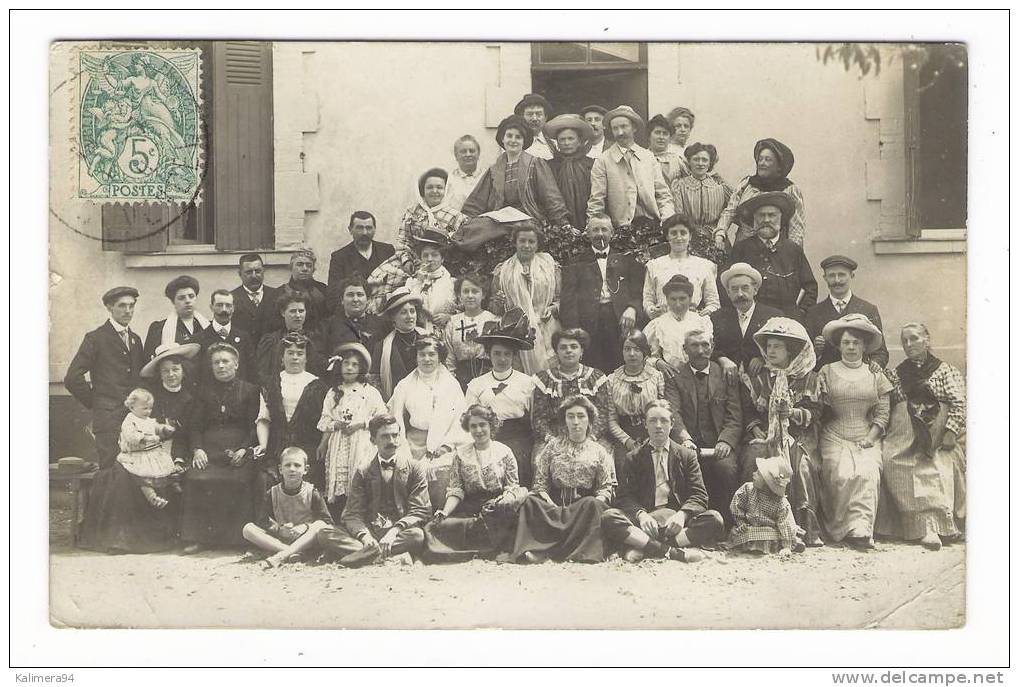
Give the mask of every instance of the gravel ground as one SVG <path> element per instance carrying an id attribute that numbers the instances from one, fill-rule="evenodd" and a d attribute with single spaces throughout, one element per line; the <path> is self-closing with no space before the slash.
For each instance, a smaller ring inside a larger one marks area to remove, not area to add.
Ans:
<path id="1" fill-rule="evenodd" d="M 188 557 L 175 553 L 113 556 L 71 549 L 68 531 L 70 511 L 62 494 L 51 494 L 50 621 L 56 626 L 91 627 L 428 628 L 721 628 L 955 628 L 965 623 L 965 546 L 955 545 L 933 553 L 914 545 L 880 541 L 876 550 L 866 553 L 828 546 L 786 558 L 710 552 L 706 560 L 693 564 L 651 560 L 632 565 L 618 559 L 595 565 L 563 563 L 526 566 L 480 561 L 444 566 L 386 564 L 353 571 L 330 564 L 292 564 L 266 573 L 255 558 L 242 552 L 210 552 Z"/>

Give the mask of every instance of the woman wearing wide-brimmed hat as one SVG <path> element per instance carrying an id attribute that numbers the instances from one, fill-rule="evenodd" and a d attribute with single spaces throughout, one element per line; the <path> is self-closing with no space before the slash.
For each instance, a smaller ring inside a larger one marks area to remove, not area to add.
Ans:
<path id="1" fill-rule="evenodd" d="M 823 366 L 818 374 L 820 400 L 829 411 L 822 420 L 820 438 L 822 500 L 825 531 L 834 542 L 843 541 L 856 548 L 871 548 L 880 489 L 882 461 L 882 438 L 889 423 L 891 383 L 877 365 L 867 365 L 863 355 L 877 351 L 883 340 L 881 332 L 865 315 L 853 313 L 827 323 L 821 332 L 825 339 L 840 352 L 841 360 Z"/>
<path id="2" fill-rule="evenodd" d="M 429 229 L 412 239 L 413 248 L 418 259 L 418 267 L 403 285 L 413 293 L 420 295 L 426 316 L 435 327 L 441 329 L 449 322 L 450 317 L 456 310 L 455 281 L 444 263 L 446 253 L 451 245 L 449 238 L 442 232 Z"/>
<path id="3" fill-rule="evenodd" d="M 819 546 L 821 529 L 818 517 L 818 473 L 820 462 L 818 454 L 816 430 L 822 408 L 819 398 L 815 354 L 809 335 L 800 322 L 784 317 L 772 317 L 752 336 L 764 359 L 764 364 L 756 373 L 741 368 L 741 377 L 747 392 L 744 398 L 745 441 L 750 442 L 743 447 L 741 477 L 743 482 L 750 481 L 758 457 L 781 456 L 789 461 L 793 471 L 789 497 L 797 524 L 806 532 L 805 541 L 808 546 Z"/>
<path id="4" fill-rule="evenodd" d="M 803 191 L 788 177 L 794 163 L 794 156 L 788 146 L 773 138 L 767 138 L 756 142 L 754 150 L 756 173 L 743 178 L 736 186 L 725 208 L 721 213 L 715 228 L 715 245 L 722 246 L 728 237 L 731 244 L 755 234 L 752 224 L 747 223 L 745 219 L 738 216 L 737 208 L 755 195 L 770 192 L 784 192 L 792 199 L 792 213 L 783 213 L 783 225 L 782 235 L 799 245 L 803 245 L 806 229 Z M 738 224 L 735 236 L 729 236 L 730 226 L 734 223 Z"/>
<path id="5" fill-rule="evenodd" d="M 568 209 L 571 224 L 578 228 L 586 226 L 586 210 L 591 188 L 591 170 L 595 160 L 588 156 L 594 134 L 593 127 L 577 114 L 562 114 L 546 123 L 543 129 L 546 137 L 557 141 L 557 146 L 549 163 L 558 188 Z"/>
<path id="6" fill-rule="evenodd" d="M 372 374 L 377 375 L 380 382 L 383 398 L 389 400 L 397 384 L 415 368 L 417 358 L 415 345 L 419 337 L 424 335 L 428 332 L 421 326 L 423 310 L 421 296 L 413 293 L 401 286 L 391 294 L 381 310 L 381 314 L 389 319 L 393 328 L 388 334 L 376 343 L 375 349 L 372 353 Z"/>
<path id="7" fill-rule="evenodd" d="M 477 185 L 463 205 L 462 211 L 465 216 L 472 217 L 511 206 L 537 220 L 539 224 L 569 225 L 569 214 L 547 162 L 524 151 L 533 143 L 533 135 L 523 118 L 514 114 L 501 121 L 496 132 L 496 141 L 504 151 L 482 176 Z"/>
<path id="8" fill-rule="evenodd" d="M 146 387 L 153 394 L 154 400 L 152 415 L 159 422 L 174 428 L 171 452 L 175 462 L 185 463 L 190 456 L 190 418 L 194 396 L 186 374 L 185 361 L 193 359 L 200 353 L 201 347 L 199 343 L 173 344 L 162 344 L 156 348 L 155 355 L 141 370 L 140 375 L 148 381 Z"/>
<path id="9" fill-rule="evenodd" d="M 500 320 L 487 322 L 483 326 L 481 334 L 474 340 L 483 346 L 492 366 L 490 371 L 475 378 L 467 386 L 465 396 L 467 405 L 481 404 L 491 407 L 502 424 L 497 433 L 498 440 L 509 447 L 517 461 L 519 482 L 526 487 L 531 486 L 534 438 L 531 423 L 532 400 L 535 386 L 533 377 L 514 368 L 520 351 L 533 350 L 535 334 L 522 310 L 516 308 L 505 313 Z"/>
<path id="10" fill-rule="evenodd" d="M 454 207 L 449 205 L 445 196 L 447 172 L 440 168 L 432 168 L 425 171 L 417 180 L 418 201 L 406 210 L 397 230 L 396 252 L 372 271 L 367 279 L 371 300 L 367 310 L 373 314 L 380 314 L 390 294 L 396 289 L 403 286 L 409 277 L 417 272 L 420 266 L 419 254 L 422 243 L 418 241 L 426 232 L 433 232 L 448 238 L 466 222 L 467 217 Z"/>
<path id="11" fill-rule="evenodd" d="M 372 359 L 368 350 L 360 342 L 350 342 L 337 345 L 327 363 L 327 382 L 330 387 L 324 398 L 317 427 L 322 434 L 318 453 L 325 471 L 325 489 L 322 493 L 334 518 L 342 512 L 353 475 L 357 468 L 373 456 L 371 440 L 367 427 L 373 417 L 387 413 L 388 409 L 378 390 L 367 381 Z"/>
<path id="12" fill-rule="evenodd" d="M 937 550 L 945 543 L 957 541 L 963 536 L 965 521 L 966 480 L 966 387 L 964 374 L 956 367 L 939 359 L 932 350 L 929 330 L 923 323 L 913 322 L 902 326 L 900 339 L 907 359 L 888 372 L 893 386 L 891 420 L 884 442 L 883 486 L 876 529 L 879 534 L 917 541 L 927 548 Z"/>

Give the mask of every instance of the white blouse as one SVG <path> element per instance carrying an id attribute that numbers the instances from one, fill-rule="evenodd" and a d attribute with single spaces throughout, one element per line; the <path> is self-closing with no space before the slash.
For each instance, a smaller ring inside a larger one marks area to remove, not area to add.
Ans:
<path id="1" fill-rule="evenodd" d="M 678 319 L 669 310 L 649 323 L 644 329 L 653 356 L 660 357 L 673 366 L 678 367 L 688 362 L 688 357 L 683 347 L 685 337 L 687 332 L 699 329 L 710 335 L 714 332 L 711 319 L 689 310 L 682 319 Z"/>
<path id="2" fill-rule="evenodd" d="M 645 311 L 651 319 L 655 317 L 655 305 L 663 312 L 667 310 L 667 302 L 662 288 L 674 275 L 681 274 L 689 279 L 693 286 L 693 293 L 691 299 L 691 309 L 696 310 L 702 314 L 707 315 L 721 308 L 716 282 L 716 265 L 709 260 L 696 256 L 688 255 L 681 259 L 675 259 L 670 254 L 651 259 L 646 265 L 646 274 L 643 292 L 643 303 Z"/>
<path id="3" fill-rule="evenodd" d="M 491 371 L 470 381 L 465 394 L 467 406 L 477 403 L 489 406 L 501 420 L 517 419 L 530 414 L 534 387 L 533 377 L 517 370 L 512 370 L 509 377 L 501 381 L 497 380 Z"/>

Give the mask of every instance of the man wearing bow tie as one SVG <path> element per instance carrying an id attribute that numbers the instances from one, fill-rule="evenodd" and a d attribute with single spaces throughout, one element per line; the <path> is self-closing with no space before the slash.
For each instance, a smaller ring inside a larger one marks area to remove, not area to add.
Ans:
<path id="1" fill-rule="evenodd" d="M 255 376 L 254 352 L 256 343 L 251 334 L 234 322 L 235 306 L 233 293 L 225 289 L 218 289 L 211 294 L 211 308 L 213 315 L 211 326 L 202 331 L 198 339 L 202 349 L 199 357 L 201 361 L 200 379 L 207 379 L 211 378 L 211 365 L 207 351 L 215 343 L 227 343 L 237 349 L 239 354 L 238 376 L 248 381 L 254 381 Z"/>
<path id="2" fill-rule="evenodd" d="M 743 415 L 739 389 L 726 384 L 719 364 L 710 359 L 713 345 L 711 333 L 699 330 L 692 330 L 686 333 L 683 347 L 688 357 L 688 364 L 681 366 L 676 376 L 666 379 L 664 393 L 679 420 L 673 430 L 673 438 L 683 444 L 696 447 L 710 508 L 721 513 L 728 526 L 733 524 L 729 506 L 737 487 L 738 464 L 736 450 L 741 444 L 743 429 Z M 704 450 L 713 450 L 711 457 L 704 455 Z"/>
<path id="3" fill-rule="evenodd" d="M 807 312 L 805 326 L 813 341 L 817 358 L 817 370 L 826 364 L 840 360 L 840 354 L 834 346 L 827 344 L 821 333 L 824 326 L 829 322 L 849 314 L 863 314 L 879 329 L 883 329 L 878 307 L 856 295 L 852 290 L 852 284 L 858 264 L 852 259 L 842 255 L 832 255 L 819 263 L 829 291 L 829 297 L 819 302 Z M 866 360 L 876 363 L 883 368 L 887 366 L 890 357 L 883 339 L 880 348 L 872 353 L 866 355 Z"/>
<path id="4" fill-rule="evenodd" d="M 322 529 L 317 536 L 318 543 L 330 558 L 339 558 L 340 564 L 349 567 L 360 567 L 391 556 L 406 553 L 417 554 L 424 545 L 423 525 L 432 513 L 425 470 L 421 461 L 410 460 L 407 453 L 400 451 L 402 439 L 398 422 L 391 414 L 376 415 L 369 423 L 368 430 L 378 455 L 355 471 L 348 493 L 348 498 L 339 527 Z"/>
<path id="5" fill-rule="evenodd" d="M 805 254 L 799 245 L 779 235 L 782 227 L 786 225 L 793 212 L 793 199 L 785 192 L 766 192 L 750 198 L 737 208 L 737 214 L 750 219 L 756 234 L 737 242 L 732 251 L 731 258 L 732 263 L 744 262 L 749 264 L 762 274 L 762 282 L 757 295 L 757 302 L 777 308 L 790 318 L 803 322 L 807 311 L 816 303 L 818 290 L 817 283 Z"/>
<path id="6" fill-rule="evenodd" d="M 631 255 L 618 252 L 610 247 L 613 231 L 612 221 L 605 215 L 597 215 L 589 220 L 586 231 L 591 247 L 564 269 L 560 305 L 560 318 L 564 328 L 583 328 L 591 334 L 591 346 L 584 356 L 584 363 L 606 373 L 611 373 L 622 364 L 622 340 L 628 332 L 635 328 L 641 308 L 644 269 Z"/>
<path id="7" fill-rule="evenodd" d="M 128 394 L 140 384 L 140 372 L 144 362 L 142 339 L 129 328 L 139 292 L 132 287 L 122 286 L 111 289 L 104 294 L 102 301 L 109 313 L 109 319 L 98 328 L 86 334 L 66 373 L 64 380 L 65 387 L 81 404 L 92 411 L 92 431 L 101 468 L 107 467 L 115 461 L 119 450 L 120 427 L 127 413 L 123 403 Z"/>
<path id="8" fill-rule="evenodd" d="M 276 327 L 276 301 L 280 294 L 280 288 L 264 285 L 264 263 L 258 254 L 251 253 L 240 256 L 238 272 L 241 280 L 241 285 L 232 290 L 235 312 L 233 319 L 234 324 L 248 333 L 254 342 L 259 341 L 262 335 L 271 331 Z"/>

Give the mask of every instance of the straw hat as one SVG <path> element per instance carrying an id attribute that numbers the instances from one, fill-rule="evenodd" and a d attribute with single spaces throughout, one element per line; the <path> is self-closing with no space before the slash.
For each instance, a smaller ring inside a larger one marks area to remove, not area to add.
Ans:
<path id="1" fill-rule="evenodd" d="M 835 346 L 839 333 L 844 330 L 850 330 L 861 335 L 865 342 L 865 352 L 869 354 L 879 349 L 883 341 L 883 336 L 881 330 L 873 324 L 867 316 L 859 313 L 851 313 L 829 322 L 822 328 L 822 335 L 827 342 Z"/>
<path id="2" fill-rule="evenodd" d="M 792 470 L 788 461 L 780 455 L 770 457 L 760 457 L 755 460 L 757 470 L 770 490 L 777 496 L 784 496 L 787 488 L 791 481 Z"/>
<path id="3" fill-rule="evenodd" d="M 333 356 L 328 361 L 327 371 L 332 371 L 334 365 L 342 359 L 344 351 L 352 351 L 360 355 L 364 361 L 366 370 L 371 368 L 372 360 L 371 355 L 366 347 L 358 342 L 347 342 L 337 346 L 334 350 Z"/>
<path id="4" fill-rule="evenodd" d="M 412 292 L 403 286 L 394 290 L 390 295 L 382 309 L 381 314 L 386 314 L 397 309 L 406 303 L 413 302 L 420 308 L 423 302 L 421 295 Z"/>
<path id="5" fill-rule="evenodd" d="M 743 262 L 739 262 L 733 264 L 730 268 L 724 271 L 720 276 L 720 280 L 724 288 L 728 289 L 728 284 L 731 279 L 737 276 L 747 276 L 754 282 L 755 286 L 759 289 L 763 281 L 761 273 L 756 269 L 747 263 Z"/>
<path id="6" fill-rule="evenodd" d="M 543 128 L 543 132 L 546 138 L 551 139 L 556 138 L 561 131 L 565 129 L 574 129 L 585 143 L 594 137 L 594 130 L 586 121 L 576 114 L 564 114 L 556 117 L 546 123 Z"/>
<path id="7" fill-rule="evenodd" d="M 147 363 L 143 367 L 140 372 L 140 376 L 145 377 L 153 377 L 161 361 L 170 357 L 181 357 L 186 359 L 190 359 L 197 355 L 201 349 L 200 343 L 190 343 L 180 344 L 174 343 L 172 344 L 161 344 L 156 348 L 154 357 Z"/>

